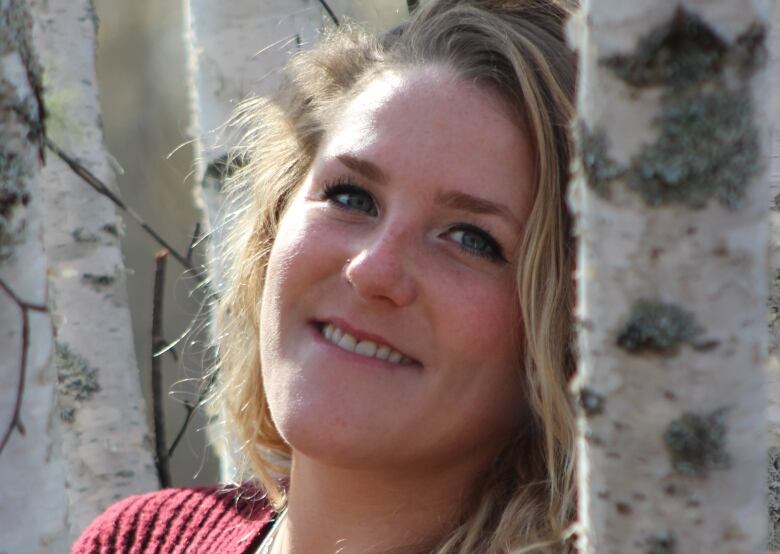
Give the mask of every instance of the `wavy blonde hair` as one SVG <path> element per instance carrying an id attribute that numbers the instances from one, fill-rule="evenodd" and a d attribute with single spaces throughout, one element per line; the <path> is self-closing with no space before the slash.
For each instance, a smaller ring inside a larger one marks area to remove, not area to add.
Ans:
<path id="1" fill-rule="evenodd" d="M 438 554 L 560 552 L 567 550 L 564 536 L 574 518 L 576 498 L 574 474 L 574 416 L 566 384 L 574 369 L 571 341 L 573 312 L 572 243 L 564 195 L 572 149 L 569 131 L 576 75 L 575 60 L 565 41 L 564 25 L 572 5 L 561 0 L 433 0 L 419 9 L 406 24 L 380 38 L 374 37 L 347 23 L 327 33 L 317 48 L 296 54 L 286 68 L 286 84 L 273 99 L 253 98 L 242 102 L 232 122 L 244 131 L 233 159 L 235 172 L 225 185 L 234 207 L 224 257 L 227 276 L 219 298 L 216 323 L 219 330 L 217 381 L 211 404 L 239 450 L 239 475 L 256 477 L 277 509 L 287 501 L 277 479 L 289 474 L 290 449 L 273 424 L 264 394 L 260 367 L 258 314 L 269 256 L 280 220 L 288 201 L 307 174 L 327 128 L 340 108 L 379 70 L 440 63 L 453 69 L 459 77 L 497 91 L 510 107 L 533 143 L 537 181 L 533 205 L 522 237 L 516 281 L 523 335 L 519 354 L 531 418 L 529 429 L 508 443 L 487 473 L 473 509 L 466 511 L 460 524 L 433 550 Z"/>

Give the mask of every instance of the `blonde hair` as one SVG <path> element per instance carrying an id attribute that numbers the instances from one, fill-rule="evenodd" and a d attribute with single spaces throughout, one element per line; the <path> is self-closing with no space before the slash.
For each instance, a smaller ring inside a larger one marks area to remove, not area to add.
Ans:
<path id="1" fill-rule="evenodd" d="M 511 108 L 534 146 L 536 181 L 535 199 L 522 238 L 516 283 L 524 338 L 520 354 L 531 418 L 530 428 L 506 446 L 488 473 L 473 509 L 467 510 L 461 523 L 433 551 L 439 553 L 563 552 L 566 548 L 565 531 L 573 521 L 576 499 L 574 472 L 574 416 L 566 385 L 574 367 L 571 340 L 573 311 L 572 250 L 564 193 L 572 148 L 569 131 L 576 75 L 573 55 L 566 46 L 563 27 L 570 10 L 563 0 L 434 0 L 423 5 L 405 25 L 378 39 L 347 23 L 327 33 L 317 48 L 296 54 L 286 68 L 287 83 L 274 99 L 251 98 L 241 104 L 232 123 L 245 130 L 234 160 L 241 162 L 226 185 L 236 209 L 225 251 L 227 278 L 219 299 L 216 324 L 220 333 L 217 387 L 211 404 L 239 447 L 241 468 L 256 478 L 277 508 L 286 502 L 278 478 L 289 473 L 290 449 L 274 427 L 264 395 L 259 359 L 259 308 L 269 256 L 281 217 L 290 198 L 307 173 L 329 124 L 340 107 L 378 70 L 430 64 L 445 64 L 462 78 L 496 90 Z"/>

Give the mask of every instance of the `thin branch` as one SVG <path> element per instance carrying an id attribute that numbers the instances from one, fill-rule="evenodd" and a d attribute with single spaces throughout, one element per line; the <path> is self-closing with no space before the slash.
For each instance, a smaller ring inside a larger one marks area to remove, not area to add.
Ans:
<path id="1" fill-rule="evenodd" d="M 190 421 L 194 413 L 196 406 L 194 406 L 188 402 L 185 402 L 184 405 L 187 411 L 187 415 L 176 436 L 168 451 L 167 455 L 169 459 L 171 458 L 180 441 L 184 435 L 188 427 Z"/>
<path id="2" fill-rule="evenodd" d="M 18 430 L 23 435 L 26 433 L 20 417 L 21 408 L 24 392 L 27 368 L 27 357 L 29 346 L 29 312 L 30 310 L 44 313 L 48 311 L 46 306 L 28 303 L 19 298 L 7 284 L 0 278 L 0 287 L 17 305 L 20 309 L 22 316 L 22 346 L 20 355 L 19 372 L 19 378 L 14 409 L 13 414 L 0 442 L 0 453 L 1 455 L 14 429 Z"/>
<path id="3" fill-rule="evenodd" d="M 340 24 L 339 20 L 331 8 L 328 4 L 326 0 L 319 0 L 320 3 L 326 11 L 336 26 L 339 26 Z"/>
<path id="4" fill-rule="evenodd" d="M 74 158 L 65 152 L 50 139 L 46 136 L 44 144 L 51 150 L 91 187 L 99 193 L 107 197 L 118 207 L 126 213 L 133 219 L 153 238 L 162 246 L 169 251 L 174 258 L 187 269 L 191 271 L 198 281 L 205 282 L 205 278 L 203 274 L 195 269 L 188 258 L 177 251 L 134 210 L 128 206 L 97 177 Z"/>
<path id="5" fill-rule="evenodd" d="M 187 261 L 191 263 L 194 250 L 197 245 L 199 241 L 200 234 L 201 224 L 200 222 L 196 222 L 192 237 L 190 244 L 188 248 L 186 257 Z"/>
<path id="6" fill-rule="evenodd" d="M 155 255 L 155 274 L 153 296 L 152 329 L 152 355 L 151 360 L 152 382 L 153 418 L 155 437 L 156 466 L 161 487 L 165 488 L 171 486 L 171 481 L 168 452 L 166 446 L 164 417 L 162 375 L 160 365 L 162 359 L 154 354 L 165 344 L 162 332 L 163 297 L 165 269 L 168 253 L 164 248 Z"/>

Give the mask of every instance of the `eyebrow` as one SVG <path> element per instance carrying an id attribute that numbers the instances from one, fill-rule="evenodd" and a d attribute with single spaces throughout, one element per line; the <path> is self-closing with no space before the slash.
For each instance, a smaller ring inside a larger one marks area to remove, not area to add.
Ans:
<path id="1" fill-rule="evenodd" d="M 506 206 L 478 197 L 458 191 L 438 192 L 436 198 L 437 202 L 449 208 L 464 211 L 480 214 L 495 215 L 503 218 L 516 227 L 522 227 L 519 221 L 515 216 Z M 383 171 L 375 164 L 367 160 L 355 157 L 348 154 L 342 154 L 335 157 L 345 166 L 359 174 L 379 184 L 386 184 L 387 178 Z"/>
<path id="2" fill-rule="evenodd" d="M 375 182 L 382 184 L 386 183 L 387 179 L 384 173 L 378 166 L 371 162 L 363 159 L 357 158 L 348 154 L 342 154 L 335 157 L 350 169 Z"/>
<path id="3" fill-rule="evenodd" d="M 485 214 L 498 216 L 505 219 L 514 226 L 521 227 L 520 222 L 508 208 L 501 204 L 495 203 L 491 201 L 458 191 L 449 191 L 445 192 L 440 192 L 437 196 L 437 201 L 446 206 L 453 209 L 480 214 Z"/>

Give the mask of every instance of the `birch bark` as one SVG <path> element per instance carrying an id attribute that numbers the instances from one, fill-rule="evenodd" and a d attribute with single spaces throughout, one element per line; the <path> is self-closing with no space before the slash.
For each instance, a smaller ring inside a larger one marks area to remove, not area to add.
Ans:
<path id="1" fill-rule="evenodd" d="M 770 253 L 771 257 L 772 279 L 769 301 L 770 354 L 769 363 L 769 431 L 770 441 L 768 455 L 769 475 L 768 479 L 769 495 L 769 537 L 768 546 L 770 552 L 780 552 L 780 3 L 775 2 L 771 36 L 771 49 L 770 74 L 773 79 L 770 111 L 773 128 L 772 139 L 772 153 L 770 165 L 771 247 Z"/>
<path id="2" fill-rule="evenodd" d="M 91 188 L 52 152 L 40 177 L 47 184 L 43 194 L 45 226 L 44 239 L 49 265 L 49 302 L 56 331 L 54 364 L 58 377 L 59 408 L 56 415 L 61 428 L 65 482 L 69 503 L 70 540 L 74 539 L 94 517 L 117 499 L 157 488 L 135 355 L 126 293 L 125 272 L 119 242 L 121 223 L 111 202 Z M 35 21 L 34 36 L 46 74 L 46 102 L 51 114 L 48 137 L 116 191 L 103 140 L 95 73 L 96 17 L 90 0 L 35 0 L 30 2 Z"/>
<path id="3" fill-rule="evenodd" d="M 64 468 L 59 457 L 59 432 L 56 398 L 57 378 L 49 364 L 53 343 L 53 332 L 46 304 L 47 291 L 45 254 L 43 249 L 41 181 L 43 108 L 40 102 L 41 74 L 31 35 L 32 19 L 23 0 L 0 0 L 0 330 L 0 490 L 2 494 L 0 505 L 0 553 L 67 551 L 67 500 L 64 487 Z"/>
<path id="4" fill-rule="evenodd" d="M 571 198 L 580 240 L 578 263 L 580 374 L 574 386 L 580 402 L 580 519 L 584 530 L 580 547 L 585 553 L 672 552 L 709 552 L 752 553 L 764 550 L 766 539 L 766 333 L 764 325 L 767 284 L 767 160 L 769 156 L 767 41 L 770 1 L 705 0 L 637 2 L 591 0 L 584 15 L 571 27 L 581 56 L 581 78 L 578 101 L 580 165 Z"/>
<path id="5" fill-rule="evenodd" d="M 257 3 L 244 0 L 218 3 L 205 0 L 184 0 L 189 33 L 186 39 L 190 47 L 190 58 L 192 122 L 191 130 L 196 154 L 196 182 L 202 185 L 196 192 L 196 201 L 205 214 L 209 236 L 208 259 L 209 275 L 214 289 L 218 291 L 223 280 L 218 253 L 229 223 L 224 217 L 231 212 L 231 206 L 225 206 L 221 191 L 228 153 L 235 144 L 236 137 L 225 126 L 238 102 L 252 95 L 268 95 L 280 85 L 280 71 L 291 53 L 316 43 L 323 24 L 333 24 L 316 0 L 266 1 L 260 10 Z M 339 19 L 345 16 L 361 21 L 376 29 L 389 27 L 407 15 L 405 7 L 400 0 L 383 0 L 369 4 L 352 0 L 338 0 L 329 4 Z M 231 447 L 222 441 L 227 435 L 212 426 L 211 433 L 222 468 L 222 480 L 229 480 L 233 472 L 230 453 Z"/>

